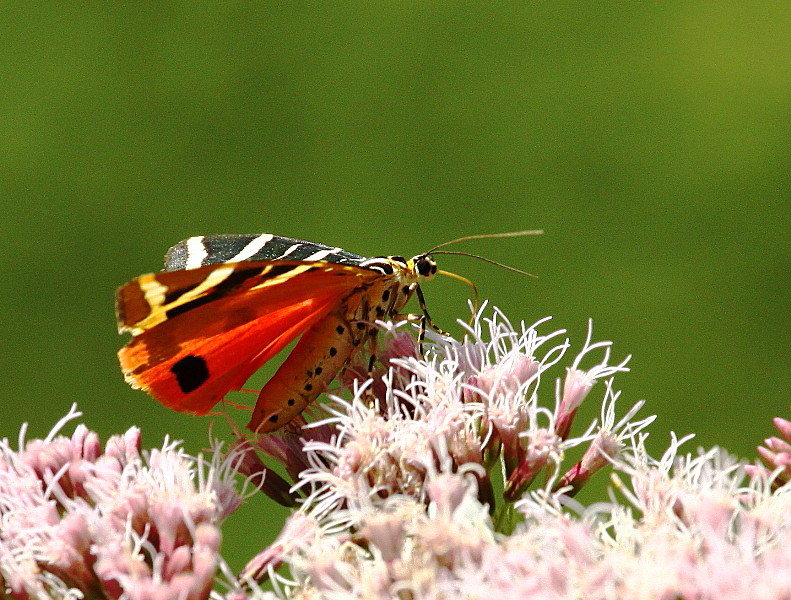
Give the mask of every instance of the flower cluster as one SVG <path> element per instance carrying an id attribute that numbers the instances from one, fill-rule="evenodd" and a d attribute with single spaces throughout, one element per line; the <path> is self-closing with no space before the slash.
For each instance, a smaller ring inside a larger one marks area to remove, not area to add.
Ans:
<path id="1" fill-rule="evenodd" d="M 462 342 L 434 335 L 421 353 L 413 338 L 391 325 L 381 367 L 368 376 L 364 364 L 348 370 L 346 382 L 355 390 L 351 400 L 334 399 L 330 416 L 297 434 L 259 440 L 260 449 L 284 462 L 296 485 L 280 493 L 304 493 L 301 509 L 290 518 L 276 542 L 248 564 L 242 575 L 250 584 L 269 577 L 282 597 L 359 598 L 515 597 L 524 598 L 787 598 L 791 573 L 791 491 L 785 483 L 787 443 L 770 439 L 762 454 L 773 472 L 755 470 L 751 481 L 743 467 L 718 449 L 695 456 L 681 456 L 677 439 L 659 461 L 649 457 L 645 449 L 646 427 L 654 418 L 635 419 L 641 401 L 616 418 L 617 398 L 612 376 L 626 370 L 627 359 L 610 363 L 610 342 L 592 343 L 591 333 L 546 402 L 541 384 L 571 348 L 562 331 L 539 333 L 547 321 L 515 327 L 496 309 L 490 319 L 478 314 Z M 604 465 L 611 465 L 616 485 L 609 500 L 586 508 L 571 498 Z M 578 408 L 599 379 L 604 379 L 600 418 L 579 428 Z M 563 465 L 571 449 L 583 457 L 564 469 Z M 496 467 L 501 471 L 505 487 L 497 494 Z M 274 568 L 287 564 L 290 576 Z"/>
<path id="2" fill-rule="evenodd" d="M 694 456 L 679 456 L 676 443 L 659 462 L 648 458 L 638 441 L 615 466 L 630 484 L 619 488 L 627 500 L 571 511 L 560 496 L 536 489 L 516 504 L 524 519 L 508 536 L 496 532 L 487 506 L 480 503 L 474 479 L 460 474 L 434 473 L 427 478 L 425 501 L 394 495 L 377 504 L 338 512 L 321 523 L 301 512 L 294 514 L 286 528 L 291 533 L 300 530 L 279 558 L 291 564 L 292 581 L 279 583 L 292 586 L 294 597 L 353 599 L 374 598 L 462 598 L 486 600 L 492 598 L 584 598 L 594 600 L 684 598 L 728 600 L 788 598 L 791 572 L 791 490 L 771 494 L 767 486 L 745 485 L 744 472 L 723 452 L 716 450 Z"/>
<path id="3" fill-rule="evenodd" d="M 413 336 L 389 324 L 381 365 L 370 374 L 359 364 L 347 369 L 346 381 L 355 393 L 349 402 L 336 397 L 329 416 L 297 434 L 261 435 L 257 440 L 258 449 L 284 464 L 296 487 L 290 488 L 267 473 L 271 486 L 264 490 L 283 504 L 289 495 L 294 502 L 302 492 L 310 506 L 320 514 L 404 494 L 424 502 L 427 478 L 434 473 L 470 472 L 476 479 L 479 499 L 493 510 L 499 505 L 492 477 L 498 463 L 506 481 L 501 500 L 510 505 L 537 481 L 547 488 L 573 496 L 593 474 L 618 455 L 620 449 L 654 419 L 632 420 L 643 403 L 639 402 L 616 423 L 616 403 L 619 394 L 613 390 L 611 377 L 626 370 L 627 359 L 610 364 L 610 342 L 591 343 L 590 335 L 567 371 L 562 385 L 556 386 L 554 402 L 540 402 L 540 384 L 550 369 L 564 358 L 571 346 L 561 330 L 542 335 L 538 330 L 546 321 L 516 328 L 496 309 L 489 319 L 478 313 L 462 342 L 432 333 L 421 351 Z M 601 416 L 576 435 L 570 435 L 577 411 L 597 380 L 606 379 Z M 585 449 L 578 463 L 562 468 L 569 449 L 580 446 Z M 265 468 L 251 452 L 244 471 L 253 474 Z M 584 371 L 581 366 L 598 352 L 600 357 Z"/>
<path id="4" fill-rule="evenodd" d="M 208 597 L 221 563 L 219 558 L 220 522 L 240 505 L 241 499 L 234 486 L 235 468 L 216 451 L 210 464 L 184 454 L 177 444 L 166 442 L 161 449 L 141 454 L 141 436 L 137 427 L 109 439 L 102 451 L 98 435 L 80 424 L 70 438 L 58 434 L 67 422 L 81 416 L 73 407 L 46 439 L 24 442 L 24 428 L 20 435 L 18 452 L 12 449 L 7 439 L 0 441 L 0 596 L 17 600 L 36 599 L 106 598 L 196 600 Z"/>
<path id="5" fill-rule="evenodd" d="M 398 324 L 383 324 L 383 349 L 372 371 L 367 356 L 346 369 L 339 382 L 352 393 L 333 397 L 322 418 L 305 427 L 250 439 L 240 436 L 224 458 L 218 449 L 210 463 L 186 456 L 174 443 L 146 454 L 140 450 L 140 433 L 135 429 L 109 440 L 102 453 L 97 436 L 80 425 L 70 439 L 58 434 L 65 422 L 78 416 L 73 410 L 46 440 L 19 441 L 19 451 L 0 441 L 0 596 L 13 598 L 161 598 L 165 600 L 273 600 L 277 598 L 365 599 L 370 598 L 585 598 L 607 600 L 624 598 L 789 599 L 791 578 L 791 421 L 774 420 L 780 437 L 768 438 L 758 452 L 764 465 L 743 465 L 718 448 L 684 455 L 675 436 L 665 454 L 656 460 L 645 451 L 646 428 L 654 417 L 635 418 L 643 403 L 619 411 L 614 376 L 627 370 L 628 358 L 611 361 L 611 342 L 593 342 L 591 332 L 574 358 L 564 331 L 542 332 L 548 322 L 514 326 L 496 308 L 489 317 L 477 312 L 462 341 L 430 333 L 422 346 Z M 219 523 L 242 502 L 231 481 L 235 472 L 282 505 L 298 507 L 286 521 L 279 536 L 234 577 L 219 554 Z M 613 484 L 608 501 L 584 506 L 574 495 L 602 468 L 609 467 Z M 582 424 L 580 405 L 593 395 L 601 409 L 598 417 Z M 280 463 L 289 481 L 266 466 L 272 459 Z M 559 378 L 551 372 L 566 359 L 568 366 Z M 219 576 L 225 578 L 225 593 L 213 589 Z"/>

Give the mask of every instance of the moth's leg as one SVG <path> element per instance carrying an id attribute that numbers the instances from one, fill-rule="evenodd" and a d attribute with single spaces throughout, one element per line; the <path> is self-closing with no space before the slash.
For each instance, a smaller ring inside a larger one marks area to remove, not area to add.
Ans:
<path id="1" fill-rule="evenodd" d="M 368 334 L 369 338 L 368 349 L 370 353 L 368 364 L 368 375 L 371 376 L 373 372 L 375 363 L 378 357 L 379 344 L 378 343 L 379 338 L 378 334 L 378 330 L 376 326 L 372 325 L 369 330 Z"/>
<path id="2" fill-rule="evenodd" d="M 372 308 L 368 296 L 363 296 L 359 309 L 352 322 L 351 326 L 355 328 L 355 338 L 359 331 L 359 337 L 355 344 L 365 344 L 370 353 L 367 370 L 368 375 L 371 376 L 377 356 L 378 344 L 378 330 L 372 319 Z M 377 316 L 384 315 L 386 312 L 377 306 Z"/>
<path id="3" fill-rule="evenodd" d="M 423 314 L 423 322 L 420 339 L 423 340 L 425 332 L 425 326 L 429 327 L 439 334 L 445 336 L 451 336 L 436 325 L 435 325 L 428 312 L 422 291 L 419 285 L 416 285 L 415 290 L 421 310 Z"/>
<path id="4" fill-rule="evenodd" d="M 359 328 L 361 331 L 364 326 L 367 330 L 366 332 L 362 337 L 362 343 L 370 354 L 367 371 L 370 376 L 373 371 L 374 365 L 378 355 L 378 330 L 376 325 L 367 320 L 360 319 L 352 321 L 352 326 Z"/>
<path id="5" fill-rule="evenodd" d="M 360 338 L 361 344 L 365 346 L 365 350 L 370 353 L 366 366 L 367 368 L 366 375 L 368 379 L 375 379 L 374 374 L 374 366 L 377 359 L 378 341 L 378 330 L 374 324 L 369 320 L 363 318 L 352 321 L 351 325 L 361 332 L 364 332 Z M 368 385 L 360 395 L 360 399 L 372 407 L 377 405 L 377 398 L 376 398 L 373 385 Z M 358 372 L 358 377 L 363 374 Z"/>
<path id="6" fill-rule="evenodd" d="M 425 339 L 426 329 L 427 324 L 428 316 L 427 314 L 419 315 L 420 319 L 420 330 L 418 338 L 418 346 L 421 358 L 424 358 L 424 354 L 423 347 Z"/>
<path id="7" fill-rule="evenodd" d="M 426 327 L 426 315 L 409 313 L 410 314 L 401 314 L 393 317 L 393 321 L 405 321 L 409 323 L 419 323 L 420 325 L 418 340 L 419 351 L 421 358 L 424 356 L 423 349 L 423 344 L 425 339 Z"/>

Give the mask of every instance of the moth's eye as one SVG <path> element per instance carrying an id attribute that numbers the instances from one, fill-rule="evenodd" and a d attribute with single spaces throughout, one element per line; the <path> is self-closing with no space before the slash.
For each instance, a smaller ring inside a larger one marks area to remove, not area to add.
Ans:
<path id="1" fill-rule="evenodd" d="M 431 258 L 423 256 L 415 259 L 415 267 L 416 271 L 420 276 L 427 277 L 435 274 L 437 270 L 436 264 Z"/>

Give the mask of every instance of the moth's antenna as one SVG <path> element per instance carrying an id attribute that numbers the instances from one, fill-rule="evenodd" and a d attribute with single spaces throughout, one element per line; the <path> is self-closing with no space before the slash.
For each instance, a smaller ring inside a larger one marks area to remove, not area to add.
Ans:
<path id="1" fill-rule="evenodd" d="M 433 254 L 450 255 L 460 255 L 475 258 L 500 267 L 510 271 L 534 278 L 538 278 L 538 276 L 511 266 L 477 255 L 465 252 L 449 251 L 442 251 L 440 252 L 433 252 Z"/>
<path id="2" fill-rule="evenodd" d="M 443 251 L 437 252 L 438 249 L 449 245 L 468 240 L 497 238 L 516 237 L 530 235 L 539 235 L 543 233 L 543 230 L 528 230 L 524 231 L 487 234 L 479 234 L 464 236 L 438 245 L 423 254 L 426 255 L 442 254 L 447 255 L 460 255 L 475 258 L 503 268 L 507 270 L 531 277 L 537 278 L 537 276 L 527 272 L 498 262 L 481 256 L 465 252 L 451 251 Z M 475 309 L 471 318 L 470 324 L 478 310 L 479 304 L 479 297 L 477 286 L 470 280 L 464 277 L 454 273 L 438 269 L 437 273 L 451 277 L 463 282 L 472 287 L 474 296 L 474 305 Z"/>
<path id="3" fill-rule="evenodd" d="M 487 234 L 478 234 L 463 236 L 447 242 L 442 243 L 425 252 L 426 255 L 431 254 L 438 249 L 449 245 L 464 241 L 479 239 L 504 238 L 509 237 L 517 237 L 529 235 L 538 235 L 543 234 L 543 230 L 525 230 L 527 231 L 510 232 Z"/>

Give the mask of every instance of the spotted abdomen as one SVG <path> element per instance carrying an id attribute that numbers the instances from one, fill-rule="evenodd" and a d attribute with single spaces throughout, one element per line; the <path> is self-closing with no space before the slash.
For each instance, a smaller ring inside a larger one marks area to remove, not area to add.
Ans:
<path id="1" fill-rule="evenodd" d="M 301 412 L 322 393 L 362 345 L 368 333 L 368 329 L 362 321 L 352 322 L 341 312 L 329 315 L 304 333 L 297 345 L 273 377 L 261 390 L 248 427 L 254 431 L 263 433 L 280 428 Z"/>

